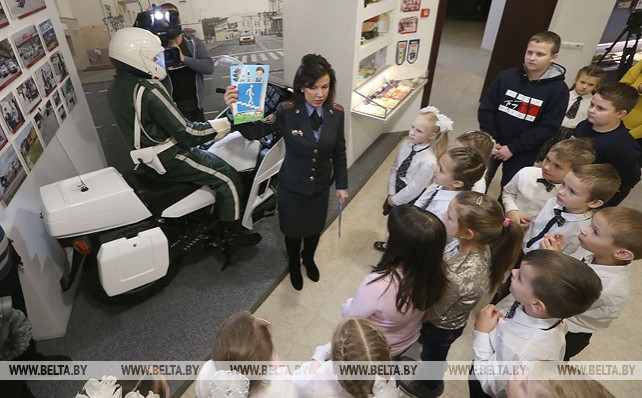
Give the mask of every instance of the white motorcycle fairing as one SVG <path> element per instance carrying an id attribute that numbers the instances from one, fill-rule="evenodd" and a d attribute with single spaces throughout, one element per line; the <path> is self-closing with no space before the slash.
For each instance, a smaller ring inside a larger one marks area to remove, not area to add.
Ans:
<path id="1" fill-rule="evenodd" d="M 140 232 L 137 236 L 130 238 L 121 238 L 102 244 L 97 256 L 100 281 L 107 295 L 111 297 L 124 293 L 157 280 L 166 275 L 169 265 L 169 257 L 168 240 L 160 228 L 157 227 Z"/>
<path id="2" fill-rule="evenodd" d="M 40 194 L 43 204 L 42 216 L 50 235 L 56 238 L 61 238 L 89 234 L 132 224 L 152 216 L 150 212 L 117 170 L 111 167 L 99 170 L 46 185 L 40 188 Z"/>

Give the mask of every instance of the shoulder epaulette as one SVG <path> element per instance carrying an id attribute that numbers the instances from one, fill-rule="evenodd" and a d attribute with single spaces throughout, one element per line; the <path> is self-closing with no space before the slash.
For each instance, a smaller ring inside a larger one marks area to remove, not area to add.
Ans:
<path id="1" fill-rule="evenodd" d="M 293 108 L 294 108 L 294 102 L 292 101 L 285 101 L 281 103 L 281 105 L 283 110 L 289 110 Z"/>
<path id="2" fill-rule="evenodd" d="M 335 110 L 343 112 L 344 110 L 343 106 L 337 103 L 333 103 L 333 107 Z"/>

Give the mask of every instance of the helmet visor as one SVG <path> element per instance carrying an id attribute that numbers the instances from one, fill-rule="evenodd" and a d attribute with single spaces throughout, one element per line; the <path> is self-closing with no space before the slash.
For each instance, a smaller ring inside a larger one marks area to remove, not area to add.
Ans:
<path id="1" fill-rule="evenodd" d="M 165 56 L 164 51 L 156 55 L 154 59 L 154 62 L 160 66 L 161 68 L 166 69 L 165 60 Z"/>

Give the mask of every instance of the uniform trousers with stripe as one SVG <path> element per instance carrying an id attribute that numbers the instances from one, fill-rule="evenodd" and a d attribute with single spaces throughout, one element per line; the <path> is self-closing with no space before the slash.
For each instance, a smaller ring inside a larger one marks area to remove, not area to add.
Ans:
<path id="1" fill-rule="evenodd" d="M 216 201 L 215 206 L 218 219 L 225 222 L 238 220 L 241 216 L 241 198 L 243 198 L 243 191 L 240 177 L 237 171 L 226 162 L 210 152 L 196 148 L 187 148 L 181 150 L 172 157 L 168 157 L 164 152 L 159 155 L 163 164 L 167 171 L 165 174 L 156 177 L 169 181 L 186 182 L 208 186 L 216 193 Z"/>

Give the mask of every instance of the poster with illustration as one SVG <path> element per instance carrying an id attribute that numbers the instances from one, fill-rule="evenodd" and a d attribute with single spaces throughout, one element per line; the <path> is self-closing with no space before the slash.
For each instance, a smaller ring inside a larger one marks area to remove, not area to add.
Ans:
<path id="1" fill-rule="evenodd" d="M 420 10 L 421 0 L 402 0 L 401 7 L 401 11 L 404 12 L 409 12 L 418 11 Z"/>
<path id="2" fill-rule="evenodd" d="M 9 23 L 8 19 L 4 10 L 4 7 L 1 3 L 0 6 L 0 28 L 2 28 L 9 25 Z"/>
<path id="3" fill-rule="evenodd" d="M 47 61 L 41 67 L 36 70 L 35 75 L 36 81 L 40 89 L 44 91 L 44 96 L 46 97 L 50 95 L 53 91 L 57 85 L 51 66 Z"/>
<path id="4" fill-rule="evenodd" d="M 55 33 L 51 19 L 47 19 L 47 20 L 39 24 L 39 30 L 41 34 L 46 47 L 49 52 L 56 48 L 59 44 L 57 37 Z"/>
<path id="5" fill-rule="evenodd" d="M 34 24 L 12 35 L 13 41 L 18 51 L 18 54 L 23 66 L 28 69 L 45 56 L 45 51 Z"/>
<path id="6" fill-rule="evenodd" d="M 50 58 L 51 63 L 56 80 L 60 83 L 69 73 L 63 57 L 60 52 L 55 52 L 57 53 L 52 54 Z"/>
<path id="7" fill-rule="evenodd" d="M 10 14 L 13 18 L 21 19 L 33 14 L 46 8 L 45 0 L 8 0 L 9 6 L 8 6 Z"/>
<path id="8" fill-rule="evenodd" d="M 17 87 L 17 91 L 18 97 L 22 106 L 26 113 L 31 113 L 38 106 L 41 101 L 41 97 L 34 80 L 31 76 L 27 80 Z"/>
<path id="9" fill-rule="evenodd" d="M 11 45 L 8 39 L 0 40 L 0 54 L 3 54 L 0 58 L 0 90 L 4 88 L 22 74 L 21 70 Z"/>
<path id="10" fill-rule="evenodd" d="M 237 87 L 238 91 L 238 100 L 233 106 L 234 123 L 239 124 L 263 119 L 265 98 L 269 73 L 269 65 L 236 65 L 230 67 L 230 74 L 231 84 Z"/>
<path id="11" fill-rule="evenodd" d="M 13 145 L 9 145 L 9 147 L 0 154 L 0 199 L 5 206 L 8 206 L 11 200 L 26 177 L 26 172 L 22 164 Z"/>
<path id="12" fill-rule="evenodd" d="M 0 102 L 0 107 L 2 111 L 2 115 L 7 126 L 10 131 L 15 134 L 25 121 L 23 114 L 19 107 L 16 99 L 12 92 L 9 92 Z"/>
<path id="13" fill-rule="evenodd" d="M 68 78 L 62 85 L 62 90 L 63 96 L 69 112 L 73 110 L 77 102 L 77 98 L 71 78 Z"/>
<path id="14" fill-rule="evenodd" d="M 38 130 L 45 144 L 48 145 L 52 138 L 53 138 L 59 127 L 59 123 L 52 104 L 51 100 L 47 100 L 45 104 L 40 107 L 34 115 L 34 119 Z"/>
<path id="15" fill-rule="evenodd" d="M 32 170 L 44 150 L 44 148 L 38 136 L 35 128 L 32 122 L 26 123 L 26 125 L 17 136 L 14 142 L 18 149 L 21 157 L 29 170 Z"/>

